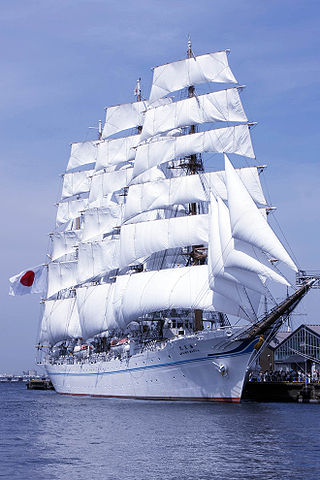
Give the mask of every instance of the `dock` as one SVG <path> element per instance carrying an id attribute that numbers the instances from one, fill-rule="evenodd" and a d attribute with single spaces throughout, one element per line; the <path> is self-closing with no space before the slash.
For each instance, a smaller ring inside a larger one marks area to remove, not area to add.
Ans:
<path id="1" fill-rule="evenodd" d="M 310 403 L 320 403 L 320 383 L 311 383 L 307 384 L 303 382 L 264 381 L 260 382 L 252 381 L 248 381 L 244 388 L 242 399 L 245 400 L 260 402 L 287 402 Z"/>

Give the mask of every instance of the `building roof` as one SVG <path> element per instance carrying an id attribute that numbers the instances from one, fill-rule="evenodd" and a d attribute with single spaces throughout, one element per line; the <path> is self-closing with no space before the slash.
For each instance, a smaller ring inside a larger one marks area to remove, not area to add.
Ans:
<path id="1" fill-rule="evenodd" d="M 304 325 L 307 327 L 313 331 L 315 331 L 313 332 L 320 336 L 320 325 L 319 325 L 307 324 L 309 325 Z"/>
<path id="2" fill-rule="evenodd" d="M 290 336 L 292 332 L 289 332 L 279 331 L 275 336 L 270 343 L 270 347 L 274 349 L 275 348 L 281 343 L 289 336 Z"/>
<path id="3" fill-rule="evenodd" d="M 311 330 L 311 332 L 318 336 L 320 341 L 320 325 L 310 324 L 301 324 L 301 325 L 297 327 L 294 331 L 290 332 L 278 332 L 278 333 L 270 343 L 270 347 L 275 350 L 276 349 L 282 344 L 290 337 L 294 336 L 298 331 L 304 328 L 308 330 Z"/>

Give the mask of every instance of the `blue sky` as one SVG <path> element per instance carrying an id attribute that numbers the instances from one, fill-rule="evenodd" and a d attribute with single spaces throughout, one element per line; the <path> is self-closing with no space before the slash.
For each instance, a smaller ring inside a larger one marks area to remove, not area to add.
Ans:
<path id="1" fill-rule="evenodd" d="M 23 269 L 43 262 L 48 242 L 47 232 L 52 231 L 59 188 L 59 174 L 65 170 L 70 142 L 92 138 L 92 132 L 88 128 L 104 117 L 104 106 L 133 100 L 133 91 L 137 77 L 141 76 L 144 93 L 148 95 L 151 82 L 151 67 L 183 58 L 186 53 L 187 34 L 191 33 L 195 55 L 230 48 L 230 64 L 239 82 L 246 85 L 242 98 L 248 117 L 258 123 L 252 133 L 258 164 L 269 164 L 264 176 L 273 205 L 278 207 L 276 217 L 302 268 L 320 269 L 319 248 L 319 207 L 320 175 L 318 146 L 320 101 L 319 94 L 320 67 L 319 30 L 320 5 L 318 0 L 200 0 L 196 2 L 187 0 L 117 0 L 5 0 L 1 3 L 0 24 L 0 106 L 0 145 L 2 213 L 1 257 L 1 329 L 0 372 L 17 372 L 34 366 L 34 348 L 39 320 L 39 300 L 37 296 L 8 297 L 8 277 Z M 299 309 L 296 322 L 320 323 L 318 313 L 320 301 L 319 292 L 313 291 Z"/>

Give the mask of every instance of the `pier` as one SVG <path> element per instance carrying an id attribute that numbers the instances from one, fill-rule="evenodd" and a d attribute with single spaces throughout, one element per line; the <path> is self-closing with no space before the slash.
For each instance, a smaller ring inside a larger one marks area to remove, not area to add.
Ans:
<path id="1" fill-rule="evenodd" d="M 313 383 L 297 382 L 273 381 L 263 381 L 265 382 L 248 381 L 243 390 L 242 400 L 246 400 L 260 402 L 288 402 L 311 403 L 320 403 L 320 382 Z"/>

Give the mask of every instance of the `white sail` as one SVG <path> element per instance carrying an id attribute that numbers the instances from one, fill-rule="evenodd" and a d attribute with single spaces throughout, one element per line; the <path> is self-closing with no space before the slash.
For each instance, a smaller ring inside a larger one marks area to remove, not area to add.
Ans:
<path id="1" fill-rule="evenodd" d="M 158 208 L 165 208 L 173 205 L 197 202 L 206 202 L 210 191 L 224 200 L 227 201 L 227 194 L 225 182 L 225 171 L 219 171 L 217 172 L 211 172 L 165 179 L 157 181 L 131 185 L 128 192 L 124 213 L 124 221 L 129 220 L 139 213 Z M 260 205 L 266 205 L 266 201 L 262 189 L 257 168 L 255 167 L 249 167 L 236 170 L 255 202 Z"/>
<path id="2" fill-rule="evenodd" d="M 208 266 L 204 266 L 189 267 L 146 272 L 118 276 L 116 282 L 112 284 L 105 284 L 77 289 L 77 298 L 81 328 L 85 339 L 109 329 L 123 328 L 132 321 L 145 314 L 173 308 L 200 309 L 210 311 L 217 311 L 227 313 L 254 321 L 255 317 L 247 299 L 243 299 L 245 305 L 240 305 L 211 290 L 208 283 Z"/>
<path id="3" fill-rule="evenodd" d="M 260 261 L 261 255 L 257 258 L 257 253 L 251 246 L 239 241 L 235 242 L 231 232 L 230 219 L 228 209 L 220 198 L 216 200 L 211 195 L 210 210 L 210 223 L 208 257 L 209 271 L 213 277 L 210 284 L 214 290 L 220 284 L 227 297 L 228 295 L 225 283 L 220 281 L 222 279 L 228 282 L 236 282 L 238 285 L 230 285 L 229 292 L 230 298 L 235 298 L 233 290 L 235 289 L 239 290 L 239 285 L 250 289 L 265 294 L 265 288 L 260 278 L 269 279 L 282 284 L 288 285 L 288 282 L 276 272 Z"/>
<path id="4" fill-rule="evenodd" d="M 232 236 L 229 211 L 227 207 L 219 197 L 218 199 L 218 208 L 219 230 L 223 262 L 225 268 L 240 269 L 247 272 L 252 272 L 279 283 L 289 286 L 289 283 L 280 275 L 268 266 L 263 264 L 257 259 L 247 253 L 250 249 L 250 245 L 247 245 L 243 242 L 238 240 L 237 244 Z M 251 246 L 251 250 L 254 256 L 254 252 Z"/>
<path id="5" fill-rule="evenodd" d="M 84 216 L 84 225 L 83 230 L 82 241 L 85 242 L 98 236 L 104 234 L 113 233 L 116 226 L 120 226 L 121 220 L 121 216 L 122 206 L 114 202 L 110 202 L 109 206 L 104 207 L 100 208 L 93 208 L 85 211 Z"/>
<path id="6" fill-rule="evenodd" d="M 108 107 L 106 111 L 106 119 L 102 134 L 103 139 L 122 131 L 127 130 L 131 128 L 135 128 L 143 125 L 145 112 L 149 105 L 149 101 L 138 101 L 138 102 L 116 105 L 117 106 Z M 161 105 L 170 103 L 172 99 L 162 99 L 153 105 Z"/>
<path id="7" fill-rule="evenodd" d="M 48 287 L 47 298 L 49 298 L 56 294 L 60 291 L 77 285 L 77 261 L 68 261 L 66 262 L 53 262 L 49 263 L 48 268 Z"/>
<path id="8" fill-rule="evenodd" d="M 199 309 L 227 313 L 251 320 L 255 318 L 247 300 L 245 306 L 240 305 L 225 297 L 211 290 L 208 283 L 208 269 L 206 264 L 202 266 L 196 266 L 137 273 L 130 275 L 119 276 L 116 281 L 115 288 L 119 288 L 123 282 L 125 294 L 122 298 L 121 307 L 117 312 L 120 317 L 119 324 L 126 324 L 144 314 L 174 308 Z"/>
<path id="9" fill-rule="evenodd" d="M 226 246 L 221 240 L 219 220 L 219 211 L 217 203 L 212 194 L 211 196 L 210 209 L 209 217 L 210 221 L 208 253 L 208 264 L 209 284 L 211 289 L 224 295 L 229 299 L 237 302 L 243 307 L 244 311 L 251 312 L 251 320 L 256 320 L 260 302 L 261 294 L 265 293 L 265 289 L 258 275 L 254 273 L 236 269 L 228 268 L 225 266 L 223 254 Z"/>
<path id="10" fill-rule="evenodd" d="M 196 96 L 175 102 L 168 105 L 148 109 L 146 113 L 141 136 L 141 142 L 155 135 L 170 131 L 176 128 L 208 122 L 221 122 L 225 121 L 232 122 L 246 122 L 247 118 L 241 103 L 239 92 L 237 88 L 231 88 L 203 95 Z"/>
<path id="11" fill-rule="evenodd" d="M 166 179 L 162 179 L 158 181 L 142 183 L 131 185 L 128 192 L 127 199 L 124 210 L 124 221 L 131 219 L 140 213 L 155 209 L 169 207 L 169 206 L 191 202 L 206 201 L 207 199 L 201 179 L 199 175 L 188 175 Z"/>
<path id="12" fill-rule="evenodd" d="M 121 226 L 120 243 L 120 263 L 122 267 L 134 264 L 139 258 L 151 255 L 152 253 L 171 248 L 180 247 L 203 244 L 208 242 L 208 215 L 195 215 L 191 216 L 185 216 L 125 225 Z"/>
<path id="13" fill-rule="evenodd" d="M 133 179 L 131 180 L 130 185 L 140 184 L 148 182 L 155 182 L 166 178 L 166 176 L 163 171 L 159 167 L 155 166 L 144 172 Z"/>
<path id="14" fill-rule="evenodd" d="M 56 232 L 50 234 L 51 242 L 52 240 L 51 260 L 55 260 L 60 257 L 67 254 L 74 252 L 76 248 L 81 240 L 82 230 L 76 230 L 72 231 Z"/>
<path id="15" fill-rule="evenodd" d="M 92 178 L 89 196 L 89 204 L 90 208 L 108 206 L 109 201 L 115 201 L 118 203 L 123 203 L 123 192 L 119 193 L 123 188 L 127 187 L 132 180 L 133 167 L 128 164 L 126 164 L 120 168 L 116 167 L 114 171 L 112 167 L 105 172 L 101 171 L 97 172 Z M 154 167 L 137 177 L 136 177 L 132 183 L 154 182 L 165 178 L 164 174 L 158 167 Z M 116 192 L 116 197 L 111 195 Z"/>
<path id="16" fill-rule="evenodd" d="M 81 213 L 87 209 L 88 205 L 88 198 L 83 198 L 85 199 L 80 199 L 62 202 L 61 201 L 58 205 L 56 221 L 56 228 L 68 222 L 73 219 L 80 217 Z"/>
<path id="17" fill-rule="evenodd" d="M 99 143 L 97 151 L 97 159 L 95 167 L 96 171 L 97 171 L 124 163 L 135 159 L 136 151 L 133 147 L 135 147 L 139 144 L 140 134 L 131 136 L 103 141 Z"/>
<path id="18" fill-rule="evenodd" d="M 248 125 L 239 125 L 235 126 L 222 128 L 176 137 L 166 137 L 162 138 L 158 141 L 154 141 L 140 146 L 137 149 L 134 168 L 134 177 L 154 166 L 179 158 L 198 153 L 210 152 L 217 153 L 233 153 L 245 156 L 251 158 L 255 158 L 252 146 Z"/>
<path id="19" fill-rule="evenodd" d="M 77 303 L 82 333 L 84 339 L 87 339 L 108 329 L 108 319 L 107 315 L 108 305 L 110 301 L 110 295 L 109 295 L 111 284 L 103 284 L 87 287 L 82 287 L 77 289 Z"/>
<path id="20" fill-rule="evenodd" d="M 226 51 L 218 52 L 202 55 L 186 59 L 156 67 L 154 69 L 153 81 L 149 101 L 151 103 L 167 94 L 184 88 L 190 86 L 207 82 L 228 83 L 237 83 L 237 82 L 229 66 Z"/>
<path id="21" fill-rule="evenodd" d="M 75 195 L 77 195 L 89 192 L 91 180 L 94 170 L 88 170 L 84 171 L 68 173 L 63 174 L 63 184 L 62 189 L 61 200 L 64 200 Z"/>
<path id="22" fill-rule="evenodd" d="M 130 220 L 130 223 L 136 223 L 152 221 L 159 220 L 166 218 L 166 212 L 171 211 L 169 216 L 180 216 L 179 213 L 180 213 L 175 207 L 168 209 L 157 209 L 150 211 L 140 213 Z"/>
<path id="23" fill-rule="evenodd" d="M 119 268 L 119 238 L 111 239 L 107 238 L 106 240 L 83 243 L 79 244 L 78 255 L 78 269 L 77 280 L 79 284 L 88 281 L 88 279 L 106 274 L 112 270 Z"/>
<path id="24" fill-rule="evenodd" d="M 89 197 L 89 206 L 99 205 L 99 202 L 102 197 L 106 197 L 110 194 L 114 192 L 118 191 L 127 186 L 128 186 L 132 178 L 133 171 L 133 167 L 125 168 L 118 170 L 104 173 L 100 172 L 92 177 L 92 182 Z"/>
<path id="25" fill-rule="evenodd" d="M 141 101 L 137 102 L 122 104 L 116 106 L 108 107 L 106 111 L 106 118 L 105 123 L 102 134 L 102 138 L 106 138 L 120 131 L 126 130 L 132 128 L 143 125 L 143 113 L 146 109 L 146 105 L 145 102 Z"/>
<path id="26" fill-rule="evenodd" d="M 51 300 L 45 301 L 39 341 L 43 344 L 48 342 L 49 345 L 53 345 L 60 341 L 70 339 L 74 339 L 82 337 L 82 333 L 80 325 L 78 312 L 76 302 L 76 298 L 67 298 L 69 299 Z"/>
<path id="27" fill-rule="evenodd" d="M 225 155 L 225 162 L 226 180 L 228 195 L 228 202 L 230 214 L 232 233 L 234 237 L 244 241 L 261 249 L 265 252 L 282 261 L 295 271 L 299 271 L 296 266 L 267 222 L 260 213 L 231 163 Z"/>
<path id="28" fill-rule="evenodd" d="M 66 170 L 68 171 L 78 167 L 96 162 L 97 154 L 97 148 L 99 141 L 96 140 L 92 141 L 73 143 L 71 147 L 71 153 Z"/>

